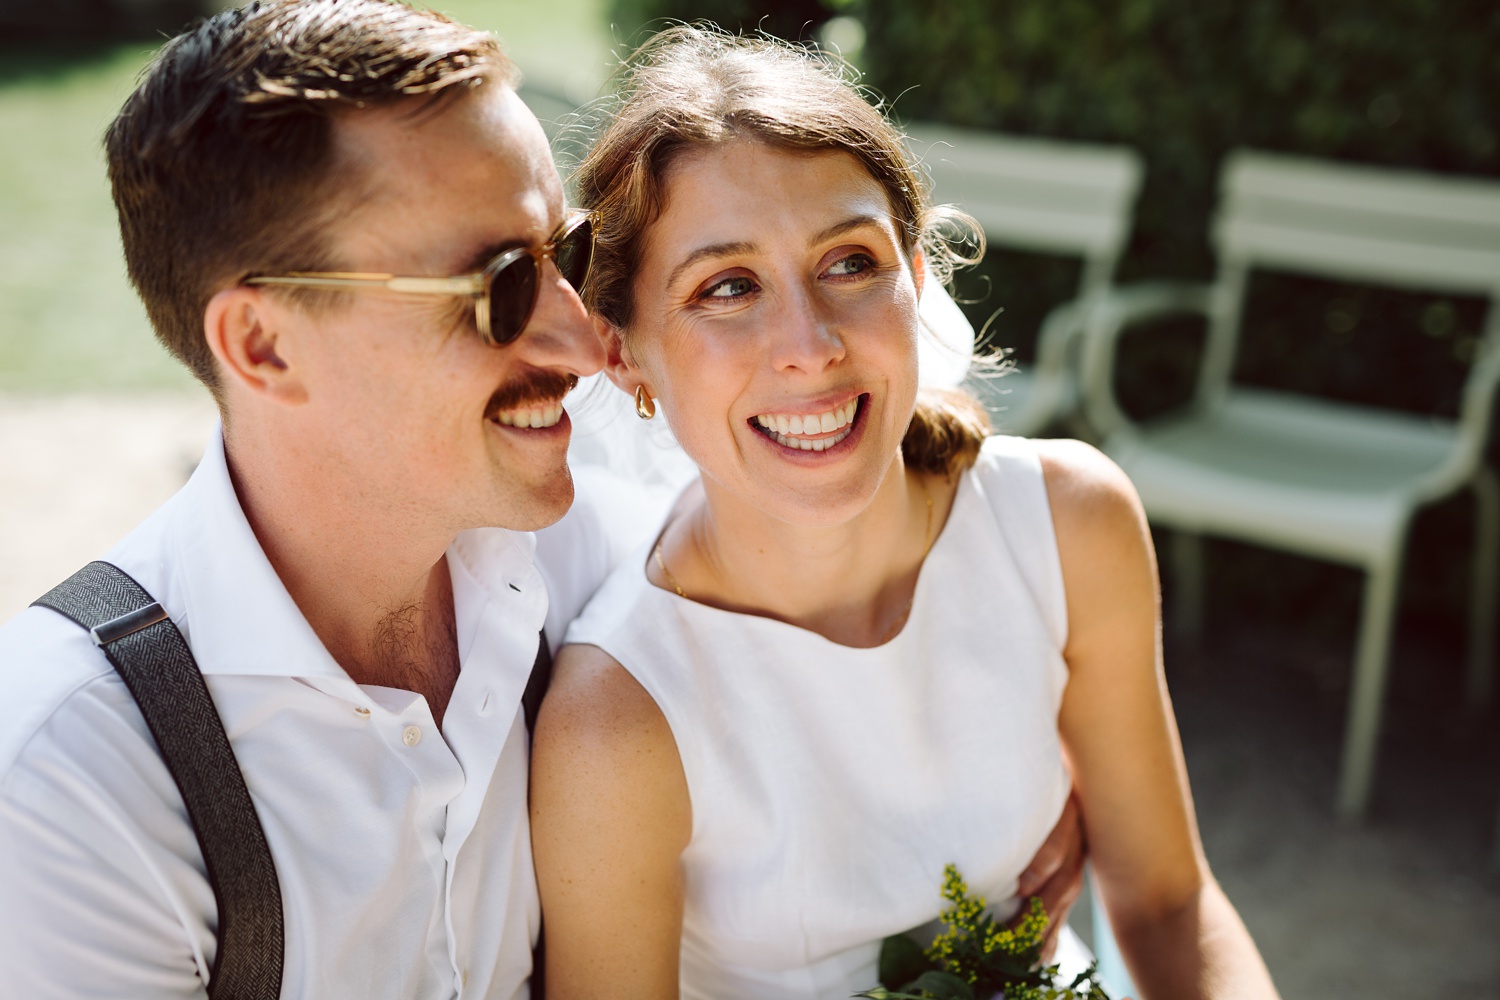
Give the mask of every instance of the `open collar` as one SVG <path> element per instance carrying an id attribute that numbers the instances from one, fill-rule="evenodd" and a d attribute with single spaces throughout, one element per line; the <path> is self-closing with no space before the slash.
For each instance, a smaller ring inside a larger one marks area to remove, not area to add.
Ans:
<path id="1" fill-rule="evenodd" d="M 272 567 L 245 516 L 230 478 L 220 425 L 215 432 L 198 467 L 179 494 L 107 556 L 145 585 L 184 631 L 204 675 L 258 675 L 351 681 L 348 675 L 328 652 Z M 530 533 L 487 527 L 461 533 L 448 548 L 461 662 L 467 661 L 485 620 L 497 613 L 534 636 L 546 614 L 546 590 L 532 560 L 536 542 Z"/>

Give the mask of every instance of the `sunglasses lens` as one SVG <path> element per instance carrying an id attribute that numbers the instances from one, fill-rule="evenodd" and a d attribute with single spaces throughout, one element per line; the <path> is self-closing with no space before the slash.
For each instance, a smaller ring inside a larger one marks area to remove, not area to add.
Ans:
<path id="1" fill-rule="evenodd" d="M 590 268 L 593 246 L 592 222 L 585 218 L 558 241 L 555 251 L 556 264 L 563 277 L 577 290 L 581 290 Z"/>
<path id="2" fill-rule="evenodd" d="M 498 270 L 492 278 L 489 297 L 491 339 L 498 344 L 506 344 L 517 338 L 528 321 L 535 303 L 537 287 L 537 269 L 535 260 L 528 254 L 522 254 Z"/>

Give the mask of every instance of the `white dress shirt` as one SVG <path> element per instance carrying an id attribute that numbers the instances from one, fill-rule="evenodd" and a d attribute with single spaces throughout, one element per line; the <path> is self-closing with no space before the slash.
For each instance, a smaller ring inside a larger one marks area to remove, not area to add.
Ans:
<path id="1" fill-rule="evenodd" d="M 134 577 L 163 605 L 191 645 L 242 768 L 276 863 L 285 910 L 286 946 L 282 997 L 312 1000 L 525 997 L 540 915 L 530 853 L 526 790 L 529 746 L 520 704 L 550 605 L 530 535 L 495 529 L 465 532 L 448 549 L 461 669 L 440 733 L 425 698 L 408 691 L 356 684 L 326 651 L 272 569 L 240 509 L 217 438 L 189 483 L 106 557 Z M 31 608 L 0 628 L 0 696 L 8 721 L 0 731 L 0 995 L 19 998 L 202 997 L 215 952 L 216 907 L 181 799 L 121 678 L 82 629 L 49 610 Z M 576 551 L 576 540 L 601 530 L 585 508 L 549 536 L 563 598 L 549 623 L 556 634 L 608 568 L 601 554 Z"/>

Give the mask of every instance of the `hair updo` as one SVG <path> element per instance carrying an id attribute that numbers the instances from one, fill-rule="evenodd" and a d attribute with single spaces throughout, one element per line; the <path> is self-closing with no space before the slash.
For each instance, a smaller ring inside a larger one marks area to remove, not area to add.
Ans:
<path id="1" fill-rule="evenodd" d="M 927 185 L 898 131 L 857 89 L 846 66 L 825 54 L 769 38 L 739 36 L 696 25 L 680 25 L 658 33 L 630 58 L 624 69 L 620 94 L 574 177 L 581 207 L 593 214 L 597 236 L 591 275 L 583 293 L 587 307 L 620 329 L 628 328 L 634 312 L 633 287 L 647 229 L 663 212 L 663 176 L 676 157 L 689 150 L 748 138 L 776 148 L 800 151 L 840 151 L 853 155 L 885 190 L 907 259 L 921 249 L 929 280 L 947 282 L 955 265 L 974 262 L 954 247 L 969 242 L 982 250 L 984 237 L 972 219 L 950 206 L 930 206 Z M 982 406 L 963 392 L 922 389 L 901 448 L 907 466 L 945 476 L 973 464 L 990 426 Z"/>

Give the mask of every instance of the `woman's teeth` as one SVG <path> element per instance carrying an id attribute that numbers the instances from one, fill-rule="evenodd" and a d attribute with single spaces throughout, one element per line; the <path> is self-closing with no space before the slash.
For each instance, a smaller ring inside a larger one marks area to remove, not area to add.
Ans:
<path id="1" fill-rule="evenodd" d="M 563 412 L 562 401 L 544 406 L 536 406 L 524 409 L 503 411 L 496 415 L 496 421 L 503 426 L 511 426 L 519 428 L 547 428 L 556 425 L 559 421 Z"/>
<path id="2" fill-rule="evenodd" d="M 755 421 L 764 432 L 783 446 L 801 450 L 821 452 L 841 442 L 852 430 L 852 422 L 858 409 L 859 401 L 857 397 L 840 407 L 818 414 L 764 414 L 755 416 Z M 809 438 L 801 435 L 829 434 L 838 431 L 834 436 L 825 438 Z"/>

